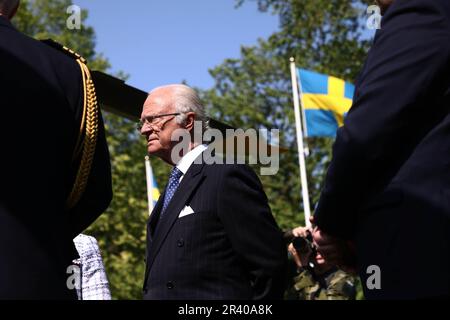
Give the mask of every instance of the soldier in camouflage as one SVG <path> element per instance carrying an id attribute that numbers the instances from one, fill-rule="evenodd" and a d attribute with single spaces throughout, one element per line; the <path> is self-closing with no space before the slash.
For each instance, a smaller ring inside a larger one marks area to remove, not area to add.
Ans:
<path id="1" fill-rule="evenodd" d="M 334 266 L 325 264 L 318 265 L 315 260 L 321 257 L 313 257 L 312 249 L 302 254 L 297 251 L 291 242 L 288 249 L 291 259 L 296 268 L 296 274 L 291 281 L 291 285 L 287 295 L 287 299 L 308 300 L 352 300 L 356 298 L 355 278 L 349 274 L 341 270 Z M 291 231 L 295 237 L 306 237 L 310 229 L 306 227 L 299 227 Z"/>

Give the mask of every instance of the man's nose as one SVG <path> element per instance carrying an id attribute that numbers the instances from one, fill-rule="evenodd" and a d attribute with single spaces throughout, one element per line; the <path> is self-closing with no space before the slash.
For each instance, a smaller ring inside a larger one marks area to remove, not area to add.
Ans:
<path id="1" fill-rule="evenodd" d="M 152 126 L 147 122 L 145 122 L 142 126 L 140 131 L 141 135 L 145 135 L 144 136 L 151 134 L 154 131 Z"/>

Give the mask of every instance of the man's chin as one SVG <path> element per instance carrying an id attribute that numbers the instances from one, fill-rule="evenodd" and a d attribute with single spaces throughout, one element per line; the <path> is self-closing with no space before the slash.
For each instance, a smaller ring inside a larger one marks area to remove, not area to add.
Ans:
<path id="1" fill-rule="evenodd" d="M 147 152 L 149 155 L 158 156 L 158 155 L 160 148 L 159 149 L 157 145 L 156 147 L 153 143 L 148 143 L 147 146 Z"/>
<path id="2" fill-rule="evenodd" d="M 163 160 L 164 160 L 165 156 L 164 157 L 165 153 L 163 149 L 153 146 L 148 146 L 147 149 L 147 153 L 152 156 L 160 158 Z"/>
<path id="3" fill-rule="evenodd" d="M 164 152 L 164 150 L 160 148 L 149 146 L 147 149 L 147 151 L 148 155 L 157 157 L 166 162 L 166 163 L 173 164 L 172 159 L 171 161 L 170 156 L 171 155 L 167 156 L 167 152 Z"/>
<path id="4" fill-rule="evenodd" d="M 147 149 L 148 154 L 154 156 L 158 156 L 159 154 L 158 150 L 157 148 L 149 147 Z"/>

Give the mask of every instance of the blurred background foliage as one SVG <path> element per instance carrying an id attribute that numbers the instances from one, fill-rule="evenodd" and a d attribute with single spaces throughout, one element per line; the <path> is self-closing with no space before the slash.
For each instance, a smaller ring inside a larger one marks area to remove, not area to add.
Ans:
<path id="1" fill-rule="evenodd" d="M 279 16 L 279 30 L 266 39 L 259 39 L 256 46 L 242 46 L 240 57 L 227 60 L 209 70 L 215 82 L 213 88 L 197 88 L 212 117 L 237 128 L 279 129 L 281 133 L 280 144 L 288 150 L 280 155 L 280 170 L 276 176 L 261 176 L 274 215 L 281 228 L 285 229 L 304 224 L 299 177 L 298 159 L 289 66 L 289 58 L 294 56 L 298 67 L 332 75 L 354 82 L 370 45 L 368 37 L 364 34 L 366 7 L 374 1 L 360 0 L 253 0 L 258 5 L 258 10 Z M 145 142 L 139 136 L 132 121 L 104 112 L 113 171 L 114 200 L 108 210 L 85 233 L 97 238 L 101 247 L 114 299 L 140 299 L 144 270 L 146 220 L 148 216 L 144 161 L 146 150 Z M 87 10 L 82 11 L 83 28 L 72 32 L 66 26 L 67 8 L 72 4 L 72 0 L 22 0 L 21 8 L 13 22 L 18 29 L 37 39 L 51 38 L 75 50 L 87 59 L 92 70 L 108 71 L 111 67 L 106 57 L 95 50 L 95 30 L 84 23 L 88 14 Z M 332 142 L 331 138 L 309 138 L 307 142 L 311 153 L 307 160 L 310 196 L 312 207 L 317 202 L 325 172 L 329 162 Z M 152 157 L 152 166 L 160 189 L 164 188 L 170 168 L 158 159 Z M 237 10 L 244 3 L 252 0 L 235 0 Z M 122 73 L 114 75 L 126 80 L 126 74 Z"/>

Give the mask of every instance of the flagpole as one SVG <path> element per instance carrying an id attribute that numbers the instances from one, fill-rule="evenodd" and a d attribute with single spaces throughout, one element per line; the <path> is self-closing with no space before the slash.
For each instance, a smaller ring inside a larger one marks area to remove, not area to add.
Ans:
<path id="1" fill-rule="evenodd" d="M 292 83 L 293 98 L 294 102 L 295 116 L 297 136 L 298 149 L 299 155 L 299 162 L 301 183 L 302 191 L 303 203 L 305 215 L 305 220 L 306 226 L 311 227 L 310 218 L 311 214 L 310 209 L 309 196 L 307 180 L 307 176 L 305 158 L 305 151 L 303 137 L 303 133 L 301 119 L 300 106 L 299 89 L 297 79 L 297 74 L 295 60 L 292 56 L 290 59 L 290 64 Z"/>
<path id="2" fill-rule="evenodd" d="M 151 167 L 150 160 L 149 156 L 146 156 L 145 159 L 146 176 L 147 186 L 148 207 L 149 212 L 149 216 L 151 215 L 154 207 L 153 204 L 153 172 Z"/>

